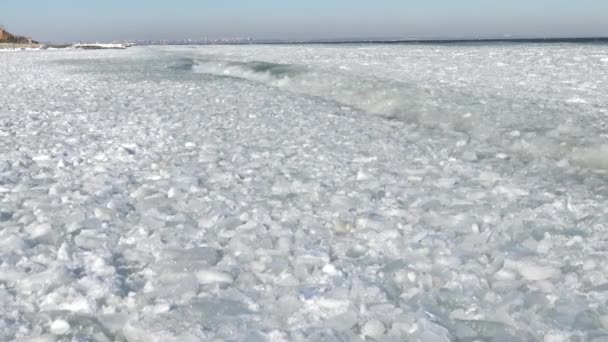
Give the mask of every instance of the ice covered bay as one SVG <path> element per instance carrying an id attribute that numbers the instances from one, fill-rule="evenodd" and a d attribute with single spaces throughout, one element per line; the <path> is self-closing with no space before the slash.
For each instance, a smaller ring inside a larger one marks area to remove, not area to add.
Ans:
<path id="1" fill-rule="evenodd" d="M 608 47 L 604 45 L 505 45 L 333 46 L 242 46 L 139 48 L 117 51 L 14 51 L 0 55 L 0 333 L 0 340 L 41 341 L 197 341 L 204 340 L 253 341 L 440 341 L 463 340 L 529 341 L 604 340 L 608 337 L 607 188 L 608 154 Z"/>

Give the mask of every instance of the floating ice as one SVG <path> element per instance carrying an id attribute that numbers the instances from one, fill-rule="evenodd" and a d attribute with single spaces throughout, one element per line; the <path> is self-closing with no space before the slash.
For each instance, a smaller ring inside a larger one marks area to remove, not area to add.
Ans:
<path id="1" fill-rule="evenodd" d="M 606 171 L 608 70 L 606 45 L 404 45 L 141 47 L 117 51 L 70 50 L 2 53 L 0 107 L 0 340 L 186 341 L 239 340 L 266 341 L 404 341 L 521 341 L 602 340 L 608 336 L 608 300 Z"/>

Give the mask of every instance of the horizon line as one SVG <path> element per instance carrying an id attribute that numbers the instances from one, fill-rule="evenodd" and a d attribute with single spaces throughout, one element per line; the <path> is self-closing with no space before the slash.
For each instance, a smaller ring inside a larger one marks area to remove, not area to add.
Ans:
<path id="1" fill-rule="evenodd" d="M 205 45 L 209 44 L 226 45 L 284 44 L 348 44 L 361 43 L 376 44 L 399 43 L 456 43 L 479 42 L 533 42 L 540 43 L 544 42 L 548 43 L 573 42 L 604 42 L 608 43 L 608 35 L 604 36 L 556 36 L 552 37 L 526 36 L 508 36 L 471 38 L 463 37 L 407 38 L 391 38 L 387 37 L 369 38 L 365 37 L 357 38 L 334 38 L 312 39 L 289 39 L 275 38 L 271 39 L 263 38 L 239 37 L 207 38 L 153 39 L 138 39 L 108 40 L 102 42 L 132 42 L 138 45 Z M 41 43 L 50 45 L 57 44 L 64 44 L 68 42 L 62 42 L 44 41 Z M 92 43 L 93 41 L 78 40 L 69 42 L 70 43 Z M 95 41 L 95 43 L 101 43 L 101 41 Z"/>

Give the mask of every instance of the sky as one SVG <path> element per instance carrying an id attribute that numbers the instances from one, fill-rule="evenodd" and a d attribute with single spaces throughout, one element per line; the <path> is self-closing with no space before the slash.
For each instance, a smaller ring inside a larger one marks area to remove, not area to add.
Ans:
<path id="1" fill-rule="evenodd" d="M 608 36 L 608 1 L 604 0 L 258 0 L 17 0 L 0 0 L 0 23 L 12 33 L 29 36 L 41 41 L 50 42 L 181 39 L 239 37 L 250 37 L 260 39 L 310 40 L 322 39 L 368 38 L 493 38 L 506 36 L 519 37 L 559 37 Z"/>

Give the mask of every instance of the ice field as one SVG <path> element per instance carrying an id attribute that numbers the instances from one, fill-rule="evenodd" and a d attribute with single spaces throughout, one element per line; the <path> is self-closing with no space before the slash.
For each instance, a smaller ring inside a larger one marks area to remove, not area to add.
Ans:
<path id="1" fill-rule="evenodd" d="M 111 51 L 9 51 L 0 56 L 0 341 L 529 341 L 608 341 L 608 44 L 423 44 L 419 45 L 357 45 L 142 47 Z"/>

